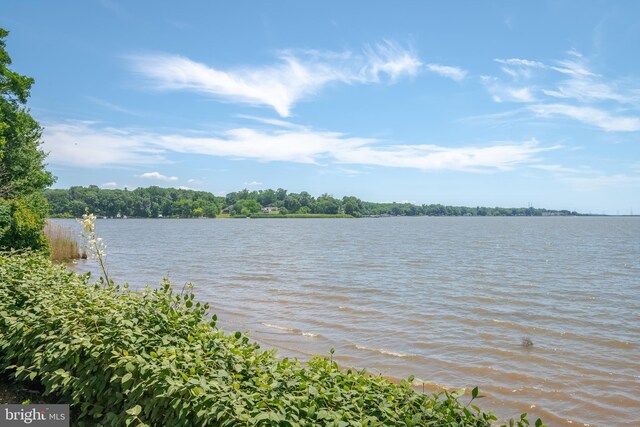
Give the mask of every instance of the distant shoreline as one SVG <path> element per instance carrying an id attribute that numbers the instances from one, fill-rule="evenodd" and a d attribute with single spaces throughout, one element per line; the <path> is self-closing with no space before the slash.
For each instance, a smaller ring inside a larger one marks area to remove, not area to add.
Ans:
<path id="1" fill-rule="evenodd" d="M 252 219 L 371 219 L 394 218 L 422 218 L 426 217 L 433 218 L 446 218 L 444 217 L 457 218 L 461 217 L 468 218 L 526 218 L 591 217 L 626 218 L 640 218 L 640 215 L 627 215 L 588 214 L 566 215 L 494 215 L 490 216 L 470 215 L 417 215 L 413 216 L 401 215 L 370 215 L 358 217 L 338 214 L 334 215 L 330 214 L 290 214 L 284 215 L 262 214 L 247 216 L 233 216 L 222 214 L 215 217 L 129 217 L 125 218 L 105 217 L 98 217 L 98 219 L 120 220 L 135 219 L 168 220 L 182 220 L 186 219 L 193 220 L 198 220 L 229 219 L 233 220 Z M 49 219 L 78 219 L 72 216 L 58 216 L 54 215 L 46 217 Z"/>

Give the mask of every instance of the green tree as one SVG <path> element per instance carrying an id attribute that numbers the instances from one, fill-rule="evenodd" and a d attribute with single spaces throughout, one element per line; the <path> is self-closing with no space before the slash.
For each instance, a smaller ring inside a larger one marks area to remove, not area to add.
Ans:
<path id="1" fill-rule="evenodd" d="M 47 211 L 47 203 L 41 192 L 53 183 L 54 179 L 51 173 L 45 170 L 44 161 L 46 154 L 40 149 L 42 129 L 29 113 L 26 104 L 34 80 L 8 69 L 12 62 L 6 48 L 5 38 L 9 35 L 8 31 L 0 28 L 0 206 L 0 248 L 23 248 L 46 249 L 47 245 L 43 234 L 43 230 Z"/>
<path id="2" fill-rule="evenodd" d="M 243 199 L 236 202 L 230 212 L 235 215 L 242 215 L 249 216 L 250 214 L 260 212 L 262 206 L 254 199 Z"/>
<path id="3" fill-rule="evenodd" d="M 342 201 L 345 214 L 354 216 L 355 217 L 362 217 L 362 211 L 364 210 L 363 205 L 361 200 L 353 196 L 345 196 Z"/>

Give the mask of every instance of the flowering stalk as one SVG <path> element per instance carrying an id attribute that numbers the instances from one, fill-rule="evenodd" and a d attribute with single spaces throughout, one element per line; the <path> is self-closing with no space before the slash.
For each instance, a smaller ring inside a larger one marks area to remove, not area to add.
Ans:
<path id="1" fill-rule="evenodd" d="M 82 217 L 82 220 L 78 221 L 83 225 L 83 234 L 82 234 L 86 244 L 88 244 L 89 254 L 93 258 L 97 259 L 104 275 L 107 284 L 111 284 L 106 268 L 106 265 L 104 259 L 106 256 L 106 245 L 102 240 L 102 238 L 97 237 L 95 231 L 95 224 L 96 216 L 88 212 L 88 208 L 86 212 Z"/>

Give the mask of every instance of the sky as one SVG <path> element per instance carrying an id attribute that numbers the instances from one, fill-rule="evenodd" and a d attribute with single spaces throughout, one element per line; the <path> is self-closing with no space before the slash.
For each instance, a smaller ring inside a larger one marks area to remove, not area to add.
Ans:
<path id="1" fill-rule="evenodd" d="M 133 188 L 154 185 L 204 190 L 221 196 L 231 191 L 285 188 L 291 192 L 328 193 L 337 198 L 352 194 L 366 201 L 427 203 L 473 206 L 534 207 L 575 210 L 583 213 L 640 214 L 640 1 L 348 1 L 129 1 L 3 0 L 0 25 L 11 32 L 6 42 L 15 70 L 36 79 L 28 105 L 42 127 L 48 167 L 57 177 L 55 188 L 93 184 L 105 188 Z"/>

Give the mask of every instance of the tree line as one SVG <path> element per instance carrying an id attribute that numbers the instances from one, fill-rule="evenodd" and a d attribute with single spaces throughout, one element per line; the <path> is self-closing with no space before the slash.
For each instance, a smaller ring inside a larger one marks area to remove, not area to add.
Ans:
<path id="1" fill-rule="evenodd" d="M 209 192 L 159 187 L 137 188 L 133 190 L 105 189 L 92 185 L 87 187 L 75 186 L 68 189 L 48 189 L 44 193 L 50 207 L 50 215 L 58 217 L 80 217 L 87 209 L 97 215 L 108 217 L 130 217 L 147 218 L 170 217 L 188 218 L 199 217 L 216 217 L 222 213 L 234 216 L 254 216 L 261 213 L 264 209 L 275 215 L 345 215 L 354 217 L 373 216 L 510 216 L 578 215 L 577 213 L 565 210 L 549 210 L 530 207 L 520 208 L 445 206 L 440 204 L 382 203 L 367 202 L 353 196 L 346 196 L 340 199 L 325 193 L 316 198 L 305 191 L 298 193 L 290 193 L 283 188 L 251 191 L 247 189 L 229 193 L 224 197 L 216 196 Z"/>

